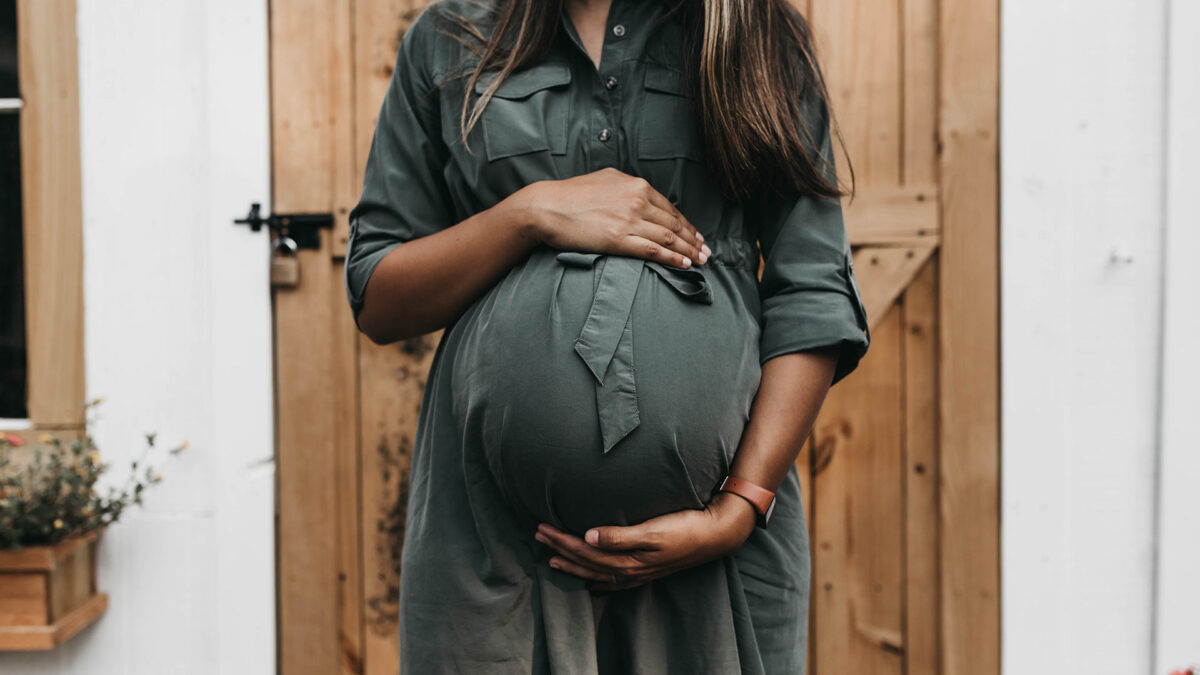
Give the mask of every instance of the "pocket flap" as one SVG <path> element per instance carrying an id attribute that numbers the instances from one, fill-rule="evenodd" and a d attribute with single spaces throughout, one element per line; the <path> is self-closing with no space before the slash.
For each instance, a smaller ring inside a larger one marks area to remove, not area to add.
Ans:
<path id="1" fill-rule="evenodd" d="M 644 88 L 648 89 L 682 96 L 685 95 L 685 79 L 682 71 L 672 69 L 660 66 L 648 65 L 645 70 Z"/>
<path id="2" fill-rule="evenodd" d="M 571 80 L 571 70 L 567 63 L 544 63 L 508 73 L 492 96 L 503 98 L 514 99 L 524 98 L 542 89 L 568 84 Z M 481 94 L 487 89 L 499 74 L 498 69 L 481 74 L 474 86 L 474 92 Z"/>

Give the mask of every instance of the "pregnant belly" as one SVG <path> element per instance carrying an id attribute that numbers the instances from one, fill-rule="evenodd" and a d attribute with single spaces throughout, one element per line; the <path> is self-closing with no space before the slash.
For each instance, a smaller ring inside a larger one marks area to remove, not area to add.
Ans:
<path id="1" fill-rule="evenodd" d="M 468 309 L 451 330 L 460 332 L 451 366 L 454 410 L 464 442 L 481 448 L 495 482 L 520 517 L 551 523 L 578 534 L 593 526 L 632 524 L 672 511 L 702 507 L 726 470 L 738 446 L 761 375 L 758 358 L 759 331 L 753 273 L 742 269 L 709 267 L 679 270 L 629 257 L 560 252 L 541 246 Z"/>

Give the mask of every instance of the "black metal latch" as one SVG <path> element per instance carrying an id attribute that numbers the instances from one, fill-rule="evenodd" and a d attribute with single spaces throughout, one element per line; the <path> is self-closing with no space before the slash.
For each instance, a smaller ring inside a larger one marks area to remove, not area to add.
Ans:
<path id="1" fill-rule="evenodd" d="M 306 249 L 320 249 L 319 228 L 332 228 L 334 221 L 333 214 L 275 214 L 265 217 L 261 216 L 261 205 L 253 202 L 246 218 L 235 219 L 234 224 L 247 224 L 256 233 L 265 225 L 272 232 L 281 238 L 287 238 L 294 242 L 297 248 Z"/>

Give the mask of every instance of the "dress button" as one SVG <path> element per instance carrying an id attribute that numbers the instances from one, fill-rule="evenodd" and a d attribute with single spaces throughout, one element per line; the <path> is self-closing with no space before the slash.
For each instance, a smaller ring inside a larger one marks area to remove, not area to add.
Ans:
<path id="1" fill-rule="evenodd" d="M 608 76 L 604 83 L 606 88 L 610 90 L 615 88 L 617 86 L 618 82 L 617 78 L 613 76 Z"/>
<path id="2" fill-rule="evenodd" d="M 622 37 L 625 33 L 625 28 L 623 24 L 615 24 L 612 29 L 613 34 L 617 37 Z"/>
<path id="3" fill-rule="evenodd" d="M 610 139 L 611 133 L 608 128 L 604 128 L 598 133 L 598 138 L 601 142 L 605 142 Z"/>

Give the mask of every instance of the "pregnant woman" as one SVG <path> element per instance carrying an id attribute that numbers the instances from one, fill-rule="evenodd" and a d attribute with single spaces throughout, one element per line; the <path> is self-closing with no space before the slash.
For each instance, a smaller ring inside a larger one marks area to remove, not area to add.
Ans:
<path id="1" fill-rule="evenodd" d="M 870 340 L 841 213 L 826 93 L 804 20 L 783 0 L 439 0 L 423 11 L 404 35 L 369 152 L 362 198 L 353 211 L 346 261 L 347 292 L 358 328 L 380 345 L 445 327 L 424 392 L 413 452 L 399 603 L 402 671 L 416 674 L 788 674 L 805 672 L 810 565 L 807 535 L 795 460 L 829 388 L 856 368 Z"/>

